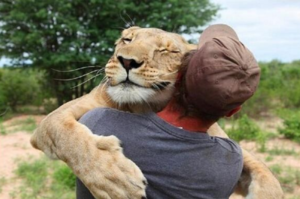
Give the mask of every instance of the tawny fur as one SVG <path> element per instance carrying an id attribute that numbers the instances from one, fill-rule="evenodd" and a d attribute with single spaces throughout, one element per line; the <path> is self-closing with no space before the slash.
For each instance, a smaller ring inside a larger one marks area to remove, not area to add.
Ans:
<path id="1" fill-rule="evenodd" d="M 146 181 L 140 169 L 130 160 L 123 155 L 118 139 L 114 136 L 104 137 L 93 135 L 89 129 L 76 121 L 84 114 L 97 107 L 109 107 L 131 112 L 140 113 L 151 111 L 157 111 L 164 107 L 173 94 L 177 73 L 181 65 L 181 58 L 187 52 L 196 48 L 196 46 L 188 43 L 179 35 L 152 28 L 132 27 L 123 31 L 121 37 L 116 43 L 115 51 L 105 68 L 107 80 L 104 84 L 100 85 L 87 95 L 69 102 L 60 107 L 51 113 L 41 122 L 31 138 L 31 143 L 34 147 L 43 151 L 47 156 L 65 161 L 74 172 L 78 176 L 97 199 L 107 199 L 142 198 L 145 194 Z M 243 149 L 244 163 L 243 173 L 235 191 L 251 199 L 276 199 L 283 198 L 283 193 L 278 181 L 264 164 L 256 159 L 248 152 Z M 126 71 L 120 62 L 120 57 L 129 60 L 133 60 L 141 66 Z M 212 136 L 229 137 L 216 123 L 207 132 Z M 127 83 L 126 79 L 134 83 L 134 84 Z M 164 88 L 158 87 L 163 85 Z"/>

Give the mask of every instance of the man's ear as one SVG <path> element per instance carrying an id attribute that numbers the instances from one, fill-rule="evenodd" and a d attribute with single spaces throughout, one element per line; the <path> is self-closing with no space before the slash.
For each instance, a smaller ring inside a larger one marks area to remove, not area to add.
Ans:
<path id="1" fill-rule="evenodd" d="M 239 106 L 235 108 L 225 115 L 226 117 L 230 117 L 236 113 L 241 110 L 241 108 L 243 107 Z"/>

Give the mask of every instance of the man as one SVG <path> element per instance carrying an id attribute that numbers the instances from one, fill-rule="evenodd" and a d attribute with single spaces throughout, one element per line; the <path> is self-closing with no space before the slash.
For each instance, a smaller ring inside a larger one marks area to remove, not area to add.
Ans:
<path id="1" fill-rule="evenodd" d="M 209 127 L 221 117 L 230 116 L 238 111 L 243 103 L 252 96 L 257 87 L 259 80 L 260 70 L 252 54 L 239 40 L 235 32 L 229 27 L 225 25 L 215 25 L 207 28 L 201 35 L 198 50 L 191 53 L 185 57 L 186 66 L 181 72 L 182 79 L 179 83 L 174 97 L 161 112 L 142 115 L 127 113 L 111 109 L 96 109 L 83 116 L 81 121 L 96 134 L 103 135 L 115 135 L 122 141 L 125 155 L 140 167 L 148 181 L 147 191 L 147 199 L 180 199 L 203 198 L 217 199 L 228 198 L 232 193 L 241 173 L 243 165 L 242 152 L 238 145 L 229 139 L 210 137 L 206 132 Z M 94 198 L 79 180 L 77 186 L 77 199 L 83 199 Z"/>

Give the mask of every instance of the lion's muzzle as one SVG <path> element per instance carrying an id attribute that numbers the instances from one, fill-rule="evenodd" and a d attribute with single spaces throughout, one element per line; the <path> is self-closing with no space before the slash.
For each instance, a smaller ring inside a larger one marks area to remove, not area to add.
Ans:
<path id="1" fill-rule="evenodd" d="M 127 72 L 133 68 L 138 68 L 145 62 L 141 62 L 139 64 L 136 60 L 132 59 L 126 59 L 121 56 L 119 56 L 117 57 L 121 64 L 125 69 Z"/>

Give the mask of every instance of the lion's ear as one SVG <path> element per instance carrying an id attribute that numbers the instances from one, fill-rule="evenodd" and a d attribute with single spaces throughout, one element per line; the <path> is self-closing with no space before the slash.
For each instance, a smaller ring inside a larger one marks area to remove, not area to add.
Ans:
<path id="1" fill-rule="evenodd" d="M 114 44 L 115 45 L 117 45 L 121 40 L 121 38 L 120 38 L 116 40 Z"/>
<path id="2" fill-rule="evenodd" d="M 127 29 L 130 30 L 142 29 L 138 26 L 132 26 Z"/>
<path id="3" fill-rule="evenodd" d="M 138 29 L 142 29 L 140 27 L 136 26 L 132 26 L 128 28 L 123 30 L 122 32 L 122 36 L 128 35 L 134 31 Z"/>

